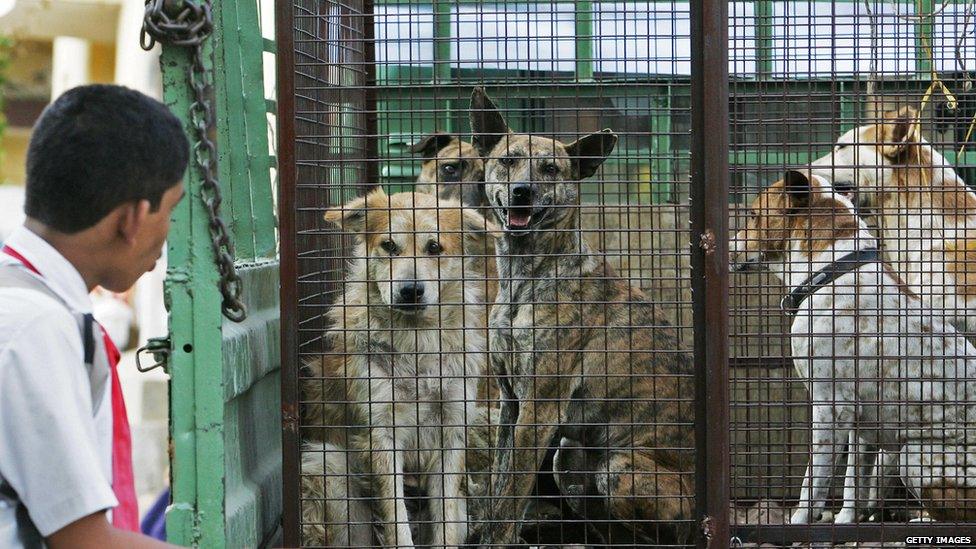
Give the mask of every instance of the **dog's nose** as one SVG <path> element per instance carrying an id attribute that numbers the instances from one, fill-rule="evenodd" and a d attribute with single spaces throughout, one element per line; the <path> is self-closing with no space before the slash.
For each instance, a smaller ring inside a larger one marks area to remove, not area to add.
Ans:
<path id="1" fill-rule="evenodd" d="M 516 184 L 512 185 L 510 190 L 513 202 L 520 203 L 525 203 L 529 202 L 531 195 L 531 185 L 522 183 L 524 184 Z"/>
<path id="2" fill-rule="evenodd" d="M 399 293 L 401 303 L 420 303 L 424 295 L 424 284 L 417 282 L 418 283 L 407 284 L 401 287 Z"/>

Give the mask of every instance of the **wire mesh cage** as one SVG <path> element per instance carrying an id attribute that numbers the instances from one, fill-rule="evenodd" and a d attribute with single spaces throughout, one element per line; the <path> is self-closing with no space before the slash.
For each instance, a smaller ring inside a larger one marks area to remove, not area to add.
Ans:
<path id="1" fill-rule="evenodd" d="M 680 546 L 689 540 L 694 484 L 691 329 L 688 239 L 689 57 L 672 28 L 689 25 L 688 7 L 570 2 L 397 2 L 369 5 L 322 2 L 294 5 L 295 193 L 297 339 L 301 408 L 296 434 L 301 441 L 301 542 L 311 545 L 411 545 L 508 544 L 523 539 L 533 544 L 658 543 Z"/>
<path id="2" fill-rule="evenodd" d="M 976 197 L 967 186 L 974 113 L 971 87 L 972 5 L 918 1 L 655 2 L 400 0 L 293 2 L 278 3 L 283 329 L 286 538 L 306 546 L 706 546 L 865 542 L 901 546 L 913 535 L 973 536 L 976 507 L 976 452 L 971 445 L 976 399 L 968 308 L 976 281 Z"/>
<path id="3" fill-rule="evenodd" d="M 734 238 L 731 247 L 736 272 L 731 279 L 732 521 L 744 540 L 779 542 L 869 542 L 896 548 L 912 542 L 937 545 L 972 539 L 976 505 L 976 447 L 971 446 L 975 408 L 971 276 L 976 196 L 968 185 L 973 160 L 965 150 L 971 124 L 972 4 L 960 2 L 758 2 L 746 25 L 754 28 L 755 73 L 730 83 L 730 156 Z"/>

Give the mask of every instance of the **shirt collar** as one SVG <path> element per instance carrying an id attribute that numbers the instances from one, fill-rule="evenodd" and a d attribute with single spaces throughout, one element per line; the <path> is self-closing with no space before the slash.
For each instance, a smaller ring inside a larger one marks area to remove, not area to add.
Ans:
<path id="1" fill-rule="evenodd" d="M 92 304 L 85 282 L 75 267 L 50 244 L 24 226 L 19 226 L 3 243 L 18 252 L 40 272 L 46 285 L 59 296 L 74 310 L 79 313 L 91 313 Z M 0 254 L 0 262 L 5 263 L 19 261 L 4 254 Z"/>

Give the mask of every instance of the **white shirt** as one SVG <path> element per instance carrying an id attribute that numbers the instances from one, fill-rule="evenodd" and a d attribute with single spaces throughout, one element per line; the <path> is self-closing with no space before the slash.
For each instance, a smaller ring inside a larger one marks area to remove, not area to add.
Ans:
<path id="1" fill-rule="evenodd" d="M 106 383 L 94 406 L 89 372 L 84 363 L 82 336 L 76 318 L 59 301 L 33 290 L 0 286 L 0 483 L 12 487 L 29 516 L 40 535 L 46 537 L 74 521 L 90 514 L 115 507 L 117 502 L 112 489 L 112 415 L 110 397 L 110 383 Z M 4 242 L 23 256 L 41 273 L 43 282 L 67 303 L 75 313 L 91 313 L 92 307 L 85 283 L 73 265 L 45 241 L 21 226 Z M 17 528 L 15 505 L 0 495 L 0 543 L 4 543 L 3 534 Z M 0 264 L 22 264 L 7 254 L 0 253 Z"/>

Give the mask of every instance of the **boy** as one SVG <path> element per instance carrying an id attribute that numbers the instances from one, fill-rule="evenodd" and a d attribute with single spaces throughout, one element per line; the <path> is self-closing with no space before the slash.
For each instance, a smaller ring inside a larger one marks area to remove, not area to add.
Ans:
<path id="1" fill-rule="evenodd" d="M 167 236 L 171 212 L 184 194 L 182 178 L 188 162 L 189 146 L 178 119 L 160 103 L 137 92 L 116 86 L 96 85 L 71 89 L 46 109 L 35 126 L 28 151 L 24 225 L 13 231 L 0 250 L 0 547 L 145 548 L 169 546 L 138 534 L 138 518 L 133 483 L 129 431 L 115 367 L 119 355 L 107 334 L 92 319 L 89 292 L 97 286 L 122 293 L 155 264 Z"/>

